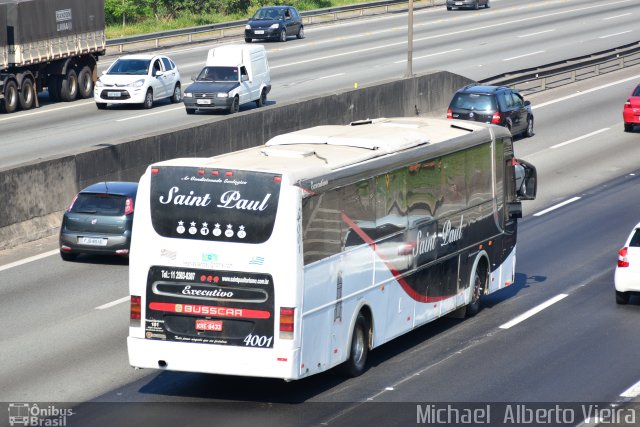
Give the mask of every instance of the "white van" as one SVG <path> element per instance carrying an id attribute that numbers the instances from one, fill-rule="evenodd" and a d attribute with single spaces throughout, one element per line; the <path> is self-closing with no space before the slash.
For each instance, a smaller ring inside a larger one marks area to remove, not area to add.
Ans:
<path id="1" fill-rule="evenodd" d="M 270 74 L 265 47 L 261 45 L 230 44 L 213 48 L 209 50 L 205 66 L 196 77 L 191 80 L 195 82 L 185 89 L 183 99 L 187 114 L 192 114 L 199 110 L 212 110 L 221 109 L 233 113 L 239 111 L 240 105 L 250 102 L 255 102 L 258 107 L 264 106 L 271 88 Z"/>

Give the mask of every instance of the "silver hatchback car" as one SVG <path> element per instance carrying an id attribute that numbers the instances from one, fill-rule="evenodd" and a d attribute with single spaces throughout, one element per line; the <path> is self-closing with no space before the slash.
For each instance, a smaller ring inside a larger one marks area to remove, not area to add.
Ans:
<path id="1" fill-rule="evenodd" d="M 478 10 L 481 5 L 485 8 L 490 8 L 490 0 L 447 0 L 446 3 L 447 10 L 451 10 L 455 8 L 458 9 L 464 8 Z"/>

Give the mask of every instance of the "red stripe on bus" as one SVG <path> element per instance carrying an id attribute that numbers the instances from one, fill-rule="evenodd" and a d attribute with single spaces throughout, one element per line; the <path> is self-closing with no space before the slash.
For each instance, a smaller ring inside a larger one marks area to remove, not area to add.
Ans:
<path id="1" fill-rule="evenodd" d="M 404 279 L 401 274 L 390 261 L 380 254 L 378 254 L 389 270 L 396 279 L 404 291 L 413 299 L 419 302 L 423 302 L 428 303 L 442 301 L 454 295 L 440 296 L 428 296 L 419 293 L 408 284 Z M 374 240 L 351 219 L 343 212 L 341 212 L 341 217 L 350 228 L 366 243 L 376 252 L 376 246 Z"/>
<path id="2" fill-rule="evenodd" d="M 151 302 L 149 308 L 153 310 L 160 311 L 193 315 L 215 316 L 219 317 L 238 318 L 263 319 L 267 319 L 271 317 L 270 312 L 262 310 L 257 310 L 238 308 L 216 306 L 212 306 L 188 304 L 164 303 L 156 302 Z"/>

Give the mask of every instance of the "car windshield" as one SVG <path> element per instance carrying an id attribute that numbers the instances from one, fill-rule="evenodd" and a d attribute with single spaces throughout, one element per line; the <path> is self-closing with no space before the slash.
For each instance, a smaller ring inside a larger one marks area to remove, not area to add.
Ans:
<path id="1" fill-rule="evenodd" d="M 284 12 L 277 9 L 264 8 L 258 10 L 252 19 L 255 20 L 275 20 L 282 19 Z"/>
<path id="2" fill-rule="evenodd" d="M 80 193 L 74 203 L 70 211 L 74 213 L 84 213 L 107 216 L 119 216 L 124 215 L 126 200 L 124 196 L 104 194 Z"/>
<path id="3" fill-rule="evenodd" d="M 209 66 L 203 68 L 197 77 L 196 81 L 227 82 L 234 82 L 238 81 L 238 67 L 219 67 Z"/>
<path id="4" fill-rule="evenodd" d="M 484 111 L 496 110 L 497 108 L 494 96 L 483 94 L 463 93 L 459 93 L 454 96 L 451 104 L 453 108 L 460 109 Z"/>
<path id="5" fill-rule="evenodd" d="M 120 75 L 147 75 L 150 64 L 151 61 L 146 59 L 118 59 L 112 66 L 109 70 L 107 74 Z"/>

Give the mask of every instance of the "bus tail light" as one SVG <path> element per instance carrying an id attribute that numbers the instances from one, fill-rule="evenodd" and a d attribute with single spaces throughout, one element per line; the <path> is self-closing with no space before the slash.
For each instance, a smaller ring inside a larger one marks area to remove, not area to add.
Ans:
<path id="1" fill-rule="evenodd" d="M 629 267 L 629 262 L 627 257 L 628 249 L 627 247 L 624 247 L 619 250 L 618 255 L 618 259 L 617 266 L 620 267 Z"/>
<path id="2" fill-rule="evenodd" d="M 130 327 L 141 327 L 141 297 L 136 295 L 131 295 L 130 321 Z"/>
<path id="3" fill-rule="evenodd" d="M 282 339 L 293 339 L 294 331 L 294 320 L 295 308 L 291 307 L 280 307 L 280 314 L 279 337 Z"/>

